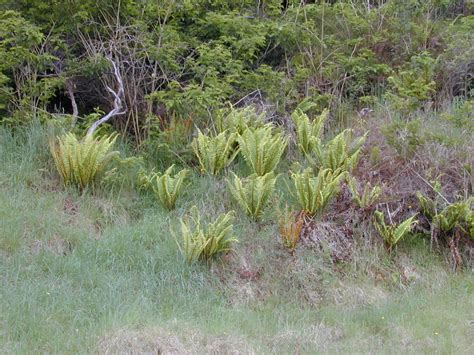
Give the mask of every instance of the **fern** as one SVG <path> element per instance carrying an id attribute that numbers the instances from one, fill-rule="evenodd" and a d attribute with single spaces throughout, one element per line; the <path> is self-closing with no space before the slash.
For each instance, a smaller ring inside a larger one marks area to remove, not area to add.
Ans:
<path id="1" fill-rule="evenodd" d="M 332 171 L 329 169 L 321 169 L 316 177 L 313 176 L 311 169 L 307 169 L 301 173 L 293 173 L 292 176 L 295 191 L 294 193 L 299 205 L 304 212 L 304 213 L 312 216 L 323 210 L 331 200 L 339 191 L 339 187 L 341 179 L 344 175 L 340 170 Z"/>
<path id="2" fill-rule="evenodd" d="M 296 110 L 291 116 L 296 127 L 296 131 L 299 150 L 305 155 L 310 155 L 317 147 L 321 145 L 321 139 L 320 139 L 323 126 L 328 116 L 329 110 L 324 110 L 314 121 L 310 121 L 309 117 L 301 110 Z"/>
<path id="3" fill-rule="evenodd" d="M 432 233 L 442 232 L 449 235 L 455 228 L 459 228 L 472 238 L 474 238 L 474 212 L 472 206 L 474 202 L 474 198 L 472 197 L 466 200 L 450 204 L 449 204 L 440 211 L 439 210 L 438 201 L 430 198 L 424 195 L 420 191 L 416 194 L 420 204 L 420 209 L 424 216 L 426 216 L 431 223 Z"/>
<path id="4" fill-rule="evenodd" d="M 304 212 L 297 213 L 289 209 L 286 205 L 283 212 L 278 211 L 279 217 L 279 230 L 284 246 L 293 251 L 294 251 L 301 236 L 302 229 L 304 224 Z"/>
<path id="5" fill-rule="evenodd" d="M 234 160 L 238 153 L 238 149 L 235 149 L 234 144 L 236 140 L 236 134 L 225 131 L 214 137 L 204 135 L 200 130 L 198 133 L 198 137 L 193 140 L 192 145 L 193 150 L 199 161 L 202 173 L 203 171 L 212 175 L 217 175 Z"/>
<path id="6" fill-rule="evenodd" d="M 316 161 L 312 159 L 313 163 L 323 168 L 328 168 L 334 171 L 338 169 L 345 171 L 352 171 L 358 163 L 360 152 L 367 136 L 365 135 L 354 140 L 352 140 L 352 130 L 347 129 L 340 133 L 327 143 L 315 147 L 312 152 L 314 157 L 316 157 Z"/>
<path id="7" fill-rule="evenodd" d="M 384 215 L 381 211 L 374 211 L 374 223 L 376 228 L 380 235 L 388 246 L 390 250 L 406 235 L 410 232 L 413 227 L 417 222 L 415 219 L 416 215 L 409 218 L 397 225 L 386 225 Z"/>
<path id="8" fill-rule="evenodd" d="M 171 210 L 175 208 L 177 200 L 183 188 L 185 179 L 189 170 L 183 169 L 173 176 L 172 176 L 174 165 L 172 165 L 162 174 L 154 174 L 150 176 L 144 175 L 141 176 L 142 184 L 147 187 L 151 187 L 156 196 L 163 206 L 169 210 Z"/>
<path id="9" fill-rule="evenodd" d="M 196 206 L 191 207 L 191 214 L 190 218 L 180 220 L 182 241 L 181 245 L 178 243 L 180 250 L 188 262 L 192 263 L 199 260 L 208 260 L 222 253 L 229 251 L 233 243 L 238 241 L 233 235 L 233 212 L 219 215 L 215 222 L 204 224 Z"/>
<path id="10" fill-rule="evenodd" d="M 248 128 L 244 132 L 238 139 L 241 152 L 248 166 L 259 176 L 263 176 L 274 170 L 280 161 L 287 144 L 281 133 L 273 134 L 271 126 L 267 125 L 259 128 L 253 129 Z"/>
<path id="11" fill-rule="evenodd" d="M 263 176 L 259 176 L 255 174 L 252 175 L 243 183 L 239 177 L 233 174 L 233 181 L 227 180 L 229 189 L 233 197 L 236 201 L 246 213 L 250 217 L 255 220 L 259 220 L 268 201 L 274 190 L 276 178 L 272 171 Z"/>
<path id="12" fill-rule="evenodd" d="M 378 185 L 372 187 L 370 183 L 366 184 L 362 193 L 363 194 L 359 193 L 358 186 L 356 179 L 352 177 L 348 177 L 348 185 L 352 195 L 353 200 L 361 209 L 366 209 L 372 206 L 377 200 L 380 196 L 382 191 Z"/>
<path id="13" fill-rule="evenodd" d="M 78 140 L 76 136 L 71 133 L 66 134 L 66 135 L 50 141 L 50 150 L 54 160 L 57 169 L 63 181 L 64 185 L 74 185 L 78 187 L 82 190 L 88 186 L 90 186 L 105 169 L 108 163 L 112 157 L 119 153 L 111 150 L 117 138 L 117 134 L 95 138 L 91 135 L 86 135 L 82 140 Z"/>
<path id="14" fill-rule="evenodd" d="M 253 106 L 248 106 L 240 109 L 232 108 L 225 116 L 222 111 L 216 118 L 216 125 L 219 132 L 227 131 L 242 135 L 244 131 L 248 128 L 253 128 L 262 127 L 264 124 L 264 119 L 265 113 L 257 114 Z"/>

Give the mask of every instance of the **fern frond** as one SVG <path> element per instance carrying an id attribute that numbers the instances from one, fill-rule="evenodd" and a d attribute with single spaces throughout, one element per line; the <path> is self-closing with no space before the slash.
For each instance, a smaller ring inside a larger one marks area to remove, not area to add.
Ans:
<path id="1" fill-rule="evenodd" d="M 246 163 L 257 175 L 262 176 L 270 172 L 274 171 L 281 159 L 287 145 L 287 141 L 281 133 L 273 134 L 271 125 L 266 125 L 262 127 L 254 129 L 246 129 L 242 135 L 238 139 L 240 149 Z"/>
<path id="2" fill-rule="evenodd" d="M 235 148 L 236 134 L 225 131 L 214 137 L 204 135 L 199 129 L 198 133 L 198 137 L 193 140 L 192 147 L 201 167 L 201 171 L 213 175 L 217 175 L 234 160 L 239 150 Z"/>
<path id="3" fill-rule="evenodd" d="M 233 181 L 227 179 L 228 186 L 232 196 L 235 200 L 246 213 L 250 217 L 255 220 L 259 220 L 261 217 L 265 207 L 274 190 L 276 178 L 272 171 L 263 176 L 259 176 L 254 174 L 247 178 L 244 182 L 237 176 L 233 173 Z"/>
<path id="4" fill-rule="evenodd" d="M 339 170 L 333 171 L 330 169 L 321 169 L 316 177 L 314 177 L 311 169 L 307 169 L 301 173 L 293 173 L 292 177 L 294 184 L 294 190 L 293 194 L 296 198 L 302 210 L 309 215 L 314 215 L 324 210 L 324 209 L 331 200 L 339 191 L 340 180 L 346 175 Z"/>
<path id="5" fill-rule="evenodd" d="M 192 263 L 199 260 L 208 260 L 220 254 L 231 250 L 232 244 L 238 242 L 233 235 L 233 224 L 234 216 L 232 211 L 218 216 L 214 222 L 205 224 L 201 223 L 201 217 L 196 206 L 193 206 L 190 211 L 191 216 L 180 220 L 181 228 L 181 234 L 182 240 L 181 245 L 178 243 L 180 250 L 188 262 Z"/>
<path id="6" fill-rule="evenodd" d="M 105 169 L 110 159 L 118 153 L 111 151 L 118 135 L 105 136 L 97 139 L 90 135 L 86 135 L 82 140 L 78 140 L 76 136 L 71 133 L 69 133 L 61 137 L 57 137 L 57 141 L 50 141 L 50 149 L 57 169 L 65 186 L 72 184 L 82 189 L 92 184 Z"/>

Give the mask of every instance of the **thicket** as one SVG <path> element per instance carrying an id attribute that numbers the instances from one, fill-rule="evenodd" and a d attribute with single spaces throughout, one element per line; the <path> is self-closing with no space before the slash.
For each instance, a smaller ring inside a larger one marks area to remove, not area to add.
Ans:
<path id="1" fill-rule="evenodd" d="M 165 207 L 173 209 L 184 188 L 185 170 L 172 177 L 172 164 L 219 178 L 239 164 L 248 174 L 247 178 L 233 175 L 227 186 L 239 206 L 252 218 L 260 221 L 271 198 L 285 206 L 289 200 L 294 208 L 279 214 L 280 228 L 284 244 L 294 251 L 299 240 L 308 234 L 313 218 L 329 218 L 332 213 L 347 213 L 352 227 L 379 233 L 391 249 L 410 232 L 431 235 L 432 243 L 445 239 L 457 268 L 463 263 L 459 247 L 474 240 L 472 202 L 473 178 L 472 155 L 474 75 L 474 6 L 467 0 L 432 0 L 250 1 L 99 0 L 70 1 L 66 7 L 62 1 L 0 0 L 0 121 L 14 132 L 34 121 L 49 126 L 58 138 L 51 138 L 51 151 L 64 185 L 77 185 L 81 190 L 96 185 L 110 157 L 117 135 L 145 160 L 117 160 L 137 171 Z M 231 214 L 224 214 L 205 228 L 195 210 L 191 219 L 183 219 L 181 248 L 189 261 L 206 259 L 230 248 L 234 240 Z M 280 171 L 288 190 L 275 188 Z M 157 167 L 166 173 L 147 175 L 142 170 Z M 413 215 L 420 212 L 416 226 Z"/>

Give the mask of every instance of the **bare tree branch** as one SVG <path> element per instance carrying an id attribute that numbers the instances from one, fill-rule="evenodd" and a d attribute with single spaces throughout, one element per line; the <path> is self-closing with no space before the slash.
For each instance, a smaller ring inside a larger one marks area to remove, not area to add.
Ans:
<path id="1" fill-rule="evenodd" d="M 87 135 L 92 135 L 99 126 L 104 123 L 111 119 L 112 117 L 120 115 L 126 113 L 126 110 L 122 111 L 123 107 L 122 98 L 124 95 L 124 89 L 123 80 L 119 69 L 115 62 L 109 57 L 107 58 L 111 63 L 113 67 L 114 71 L 115 78 L 117 82 L 118 86 L 118 90 L 114 91 L 113 89 L 108 86 L 106 86 L 107 91 L 111 93 L 114 97 L 114 106 L 112 110 L 107 114 L 103 117 L 92 124 L 92 125 L 88 130 Z"/>

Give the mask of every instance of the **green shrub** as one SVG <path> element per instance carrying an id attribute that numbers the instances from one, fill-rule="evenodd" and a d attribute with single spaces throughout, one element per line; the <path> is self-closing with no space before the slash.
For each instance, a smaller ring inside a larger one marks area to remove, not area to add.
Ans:
<path id="1" fill-rule="evenodd" d="M 374 224 L 377 230 L 387 245 L 390 250 L 405 236 L 410 232 L 413 227 L 417 222 L 415 219 L 416 215 L 409 218 L 397 225 L 389 225 L 385 223 L 385 219 L 383 213 L 379 211 L 374 211 Z"/>
<path id="2" fill-rule="evenodd" d="M 259 220 L 268 201 L 274 190 L 276 178 L 273 172 L 271 172 L 261 176 L 254 174 L 243 181 L 233 173 L 233 181 L 227 180 L 229 189 L 233 197 L 236 201 L 246 213 L 250 217 L 255 220 Z"/>
<path id="3" fill-rule="evenodd" d="M 193 140 L 192 145 L 194 152 L 200 163 L 201 171 L 213 175 L 217 175 L 234 160 L 239 151 L 235 149 L 234 144 L 236 140 L 236 134 L 225 131 L 214 137 L 204 135 L 200 130 L 198 133 L 198 137 Z"/>
<path id="4" fill-rule="evenodd" d="M 181 252 L 188 262 L 192 263 L 199 260 L 209 260 L 214 257 L 230 250 L 233 243 L 238 241 L 233 235 L 233 227 L 232 223 L 234 218 L 232 211 L 225 214 L 221 214 L 216 218 L 214 222 L 203 223 L 199 212 L 196 206 L 191 207 L 189 218 L 180 219 L 182 241 L 181 245 L 178 243 Z"/>
<path id="5" fill-rule="evenodd" d="M 294 185 L 294 194 L 298 202 L 299 206 L 304 212 L 306 214 L 312 216 L 323 211 L 324 209 L 331 200 L 339 192 L 340 180 L 346 175 L 339 170 L 333 171 L 330 169 L 321 169 L 316 177 L 314 177 L 311 169 L 307 169 L 301 173 L 293 173 L 292 177 Z"/>
<path id="6" fill-rule="evenodd" d="M 171 165 L 163 174 L 155 173 L 150 176 L 142 175 L 142 181 L 144 186 L 151 188 L 156 196 L 163 206 L 169 210 L 175 209 L 177 199 L 181 193 L 184 186 L 184 182 L 188 172 L 186 168 L 173 175 L 172 176 L 174 165 Z"/>
<path id="7" fill-rule="evenodd" d="M 50 140 L 50 149 L 57 169 L 65 185 L 74 185 L 78 187 L 82 190 L 93 183 L 106 168 L 108 163 L 113 156 L 118 155 L 118 151 L 111 151 L 112 148 L 117 138 L 116 134 L 95 138 L 91 135 L 86 135 L 81 141 L 74 135 L 70 133 L 55 140 Z"/>
<path id="8" fill-rule="evenodd" d="M 271 126 L 267 125 L 262 127 L 253 129 L 248 128 L 244 132 L 238 139 L 240 150 L 247 164 L 257 175 L 262 176 L 270 172 L 274 171 L 280 161 L 287 144 L 286 140 L 281 133 L 273 134 Z"/>

